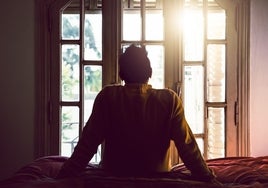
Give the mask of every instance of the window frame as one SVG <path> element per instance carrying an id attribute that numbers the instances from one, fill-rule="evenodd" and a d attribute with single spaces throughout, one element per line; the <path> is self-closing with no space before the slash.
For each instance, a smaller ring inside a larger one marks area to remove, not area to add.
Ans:
<path id="1" fill-rule="evenodd" d="M 57 56 L 52 56 L 52 53 L 57 47 L 51 43 L 57 42 L 59 45 L 59 38 L 52 34 L 52 29 L 60 25 L 58 19 L 54 20 L 50 12 L 52 7 L 60 8 L 66 4 L 61 2 L 68 2 L 71 0 L 37 0 L 35 5 L 36 13 L 36 44 L 36 81 L 36 106 L 37 108 L 35 118 L 35 157 L 50 155 L 55 155 L 59 154 L 59 146 L 54 143 L 59 143 L 59 129 L 55 128 L 53 123 L 58 120 L 59 114 L 52 110 L 54 105 L 58 105 L 59 102 L 56 98 L 59 94 L 51 90 L 54 84 L 59 83 L 59 79 L 54 75 L 52 70 L 56 70 L 60 69 L 50 62 L 59 60 Z M 238 60 L 238 99 L 235 111 L 238 122 L 237 126 L 238 142 L 237 156 L 248 156 L 250 152 L 249 148 L 249 61 L 248 55 L 249 49 L 249 22 L 250 0 L 235 0 L 237 15 L 236 27 L 238 34 L 238 52 L 237 56 Z M 103 46 L 107 46 L 103 52 L 103 64 L 107 63 L 107 67 L 103 67 L 103 85 L 113 83 L 117 83 L 119 80 L 117 73 L 118 68 L 116 63 L 120 52 L 120 45 L 118 42 L 121 36 L 120 25 L 117 20 L 121 19 L 119 8 L 117 8 L 122 6 L 120 1 L 103 0 L 103 30 L 107 32 L 103 32 Z M 177 38 L 181 37 L 180 33 L 174 33 L 174 30 L 168 30 L 163 33 L 165 33 L 165 62 L 174 61 L 179 61 L 180 54 L 175 56 L 175 52 L 170 47 L 176 45 L 179 49 L 180 45 L 169 37 L 175 34 Z M 165 87 L 176 88 L 181 83 L 174 83 L 174 80 L 181 80 L 181 76 L 173 73 L 172 76 L 165 74 Z M 164 3 L 164 8 L 171 10 L 163 13 L 171 16 L 175 6 L 182 6 L 179 0 L 171 0 L 168 4 Z M 165 72 L 173 72 L 182 68 L 176 64 L 172 64 L 166 68 Z M 174 24 L 171 19 L 166 22 L 167 27 Z M 225 4 L 230 7 L 229 1 Z"/>

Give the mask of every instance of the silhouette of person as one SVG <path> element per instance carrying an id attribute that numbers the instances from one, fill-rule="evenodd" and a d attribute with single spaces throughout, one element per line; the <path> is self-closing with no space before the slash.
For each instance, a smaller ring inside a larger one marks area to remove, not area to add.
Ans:
<path id="1" fill-rule="evenodd" d="M 145 48 L 134 45 L 130 45 L 119 58 L 119 76 L 126 83 L 123 85 L 112 85 L 104 87 L 97 96 L 94 102 L 92 113 L 83 130 L 82 135 L 72 155 L 64 164 L 59 173 L 58 178 L 75 176 L 81 173 L 96 152 L 99 145 L 104 143 L 102 160 L 100 164 L 101 168 L 106 172 L 121 176 L 144 176 L 160 172 L 168 172 L 171 168 L 169 161 L 169 156 L 170 140 L 173 140 L 180 156 L 186 166 L 191 172 L 193 176 L 202 181 L 213 181 L 215 177 L 205 162 L 199 149 L 193 134 L 185 118 L 183 106 L 180 97 L 173 91 L 169 89 L 155 89 L 147 83 L 152 74 L 152 69 Z"/>

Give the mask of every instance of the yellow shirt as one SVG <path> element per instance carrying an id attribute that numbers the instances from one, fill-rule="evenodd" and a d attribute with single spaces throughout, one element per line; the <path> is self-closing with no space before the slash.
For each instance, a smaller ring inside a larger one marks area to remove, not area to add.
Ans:
<path id="1" fill-rule="evenodd" d="M 181 158 L 189 170 L 194 174 L 205 178 L 210 177 L 214 177 L 208 168 L 201 154 L 194 137 L 185 118 L 182 102 L 175 92 L 169 89 L 153 89 L 149 84 L 127 84 L 123 86 L 119 85 L 107 86 L 99 93 L 95 100 L 92 113 L 83 130 L 83 133 L 72 155 L 62 169 L 62 174 L 67 173 L 71 173 L 75 174 L 82 170 L 96 152 L 99 145 L 104 142 L 102 165 L 103 169 L 112 173 L 120 175 L 145 175 L 157 172 L 170 171 L 169 158 L 169 152 L 170 140 L 174 141 Z"/>

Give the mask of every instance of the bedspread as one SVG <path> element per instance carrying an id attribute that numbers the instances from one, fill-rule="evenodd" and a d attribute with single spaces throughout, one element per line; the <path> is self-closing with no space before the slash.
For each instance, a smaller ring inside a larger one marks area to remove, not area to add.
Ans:
<path id="1" fill-rule="evenodd" d="M 35 187 L 42 188 L 51 188 L 55 187 L 72 188 L 88 187 L 95 188 L 156 188 L 191 188 L 195 187 L 202 188 L 211 188 L 216 186 L 208 183 L 196 181 L 191 178 L 190 173 L 184 165 L 180 164 L 173 167 L 171 172 L 167 173 L 161 173 L 148 177 L 117 177 L 106 174 L 95 165 L 90 164 L 81 175 L 82 176 L 58 180 L 55 178 L 62 165 L 67 159 L 66 157 L 56 156 L 48 156 L 46 157 L 42 157 L 23 167 L 13 175 L 11 177 L 0 182 L 0 188 L 27 188 L 31 188 Z M 239 157 L 223 158 L 208 160 L 207 161 L 208 166 L 213 170 L 216 175 L 218 180 L 222 183 L 224 187 L 239 188 L 247 188 L 251 187 L 255 188 L 268 187 L 268 156 L 264 156 L 262 157 Z"/>

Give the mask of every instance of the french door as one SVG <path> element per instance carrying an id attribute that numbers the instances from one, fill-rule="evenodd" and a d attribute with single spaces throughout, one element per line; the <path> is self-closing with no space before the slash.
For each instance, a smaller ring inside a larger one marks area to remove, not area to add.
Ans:
<path id="1" fill-rule="evenodd" d="M 215 158 L 236 155 L 237 147 L 237 132 L 235 118 L 235 108 L 237 97 L 237 62 L 236 58 L 237 44 L 237 33 L 235 29 L 235 6 L 226 1 L 207 1 L 185 1 L 183 8 L 183 20 L 181 24 L 182 28 L 182 45 L 181 72 L 182 93 L 185 109 L 186 116 L 189 123 L 195 134 L 201 150 L 203 150 L 205 158 Z"/>
<path id="2" fill-rule="evenodd" d="M 58 0 L 51 4 L 49 9 L 50 15 L 49 23 L 51 30 L 51 73 L 50 77 L 51 95 L 51 99 L 49 102 L 50 119 L 53 126 L 50 138 L 54 141 L 54 145 L 51 145 L 51 152 L 65 156 L 70 156 L 82 132 L 83 127 L 88 119 L 92 109 L 94 100 L 98 92 L 102 89 L 103 85 L 114 83 L 116 79 L 116 60 L 115 60 L 117 52 L 115 46 L 111 47 L 111 42 L 106 39 L 114 39 L 118 35 L 111 30 L 114 26 L 111 20 L 112 8 L 117 5 L 110 1 L 106 1 L 106 9 L 102 5 L 102 1 L 70 0 Z M 101 145 L 98 152 L 93 158 L 91 162 L 99 162 L 101 155 Z M 107 12 L 111 13 L 110 15 L 106 16 Z"/>
<path id="3" fill-rule="evenodd" d="M 52 126 L 51 137 L 51 153 L 70 156 L 81 134 L 84 125 L 90 115 L 95 97 L 104 85 L 120 81 L 117 75 L 117 60 L 121 50 L 132 43 L 141 44 L 145 46 L 152 64 L 153 74 L 150 84 L 157 88 L 162 88 L 166 87 L 174 89 L 182 98 L 184 105 L 186 118 L 195 135 L 200 148 L 205 158 L 213 158 L 229 156 L 236 156 L 238 151 L 236 114 L 238 96 L 237 63 L 237 50 L 236 5 L 235 1 L 227 0 L 125 0 L 118 1 L 103 0 L 58 0 L 53 2 L 49 10 L 50 14 L 49 24 L 50 32 L 51 57 L 50 64 L 50 89 L 49 112 Z M 99 162 L 101 158 L 101 146 L 99 151 L 91 162 Z"/>
<path id="4" fill-rule="evenodd" d="M 165 1 L 161 0 L 149 1 L 138 1 L 124 0 L 122 5 L 121 44 L 122 47 L 131 43 L 139 43 L 145 46 L 152 64 L 153 74 L 150 84 L 157 88 L 166 87 L 174 89 L 182 97 L 184 104 L 186 117 L 194 133 L 200 148 L 206 159 L 236 155 L 237 147 L 237 130 L 235 116 L 235 108 L 237 97 L 237 63 L 236 54 L 237 48 L 236 15 L 235 4 L 230 1 L 198 0 L 200 1 L 186 0 L 173 0 Z"/>

